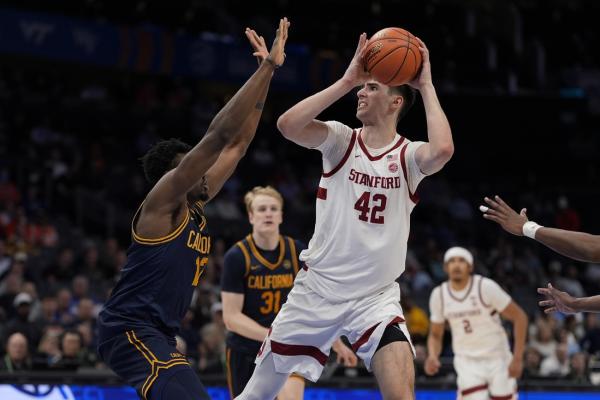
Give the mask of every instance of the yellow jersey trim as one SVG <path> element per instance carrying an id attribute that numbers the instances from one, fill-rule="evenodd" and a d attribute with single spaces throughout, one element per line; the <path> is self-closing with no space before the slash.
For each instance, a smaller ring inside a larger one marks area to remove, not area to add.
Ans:
<path id="1" fill-rule="evenodd" d="M 183 357 L 177 357 L 165 362 L 158 360 L 152 351 L 139 339 L 138 339 L 133 330 L 125 332 L 129 342 L 143 355 L 150 364 L 151 372 L 146 379 L 141 389 L 144 399 L 147 399 L 147 394 L 155 380 L 156 380 L 161 369 L 168 369 L 174 366 L 181 365 L 189 365 L 188 361 Z"/>
<path id="2" fill-rule="evenodd" d="M 240 241 L 235 244 L 241 249 L 241 250 L 244 256 L 245 262 L 245 271 L 246 271 L 244 276 L 246 277 L 249 275 L 250 269 L 250 265 L 251 261 L 250 260 L 250 256 L 248 251 L 243 243 L 243 242 Z"/>
<path id="3" fill-rule="evenodd" d="M 296 251 L 295 243 L 293 239 L 289 237 L 287 237 L 288 243 L 290 247 L 290 254 L 292 258 L 292 263 L 294 270 L 294 274 L 297 275 L 299 270 L 298 255 Z"/>
<path id="4" fill-rule="evenodd" d="M 279 267 L 283 261 L 285 256 L 285 243 L 281 234 L 279 237 L 279 241 L 280 253 L 278 259 L 276 263 L 272 263 L 267 260 L 261 255 L 254 242 L 251 233 L 246 237 L 253 255 L 259 260 L 259 262 L 271 270 L 273 270 Z"/>
<path id="5" fill-rule="evenodd" d="M 134 226 L 135 222 L 142 207 L 144 203 L 142 203 L 135 214 L 132 223 L 132 236 L 135 241 L 141 244 L 152 245 L 164 244 L 174 239 L 184 230 L 190 219 L 190 214 L 189 209 L 186 205 L 186 213 L 184 218 L 180 225 L 172 232 L 165 236 L 158 238 L 152 239 L 148 238 L 144 238 L 136 234 Z M 203 224 L 206 225 L 206 223 Z"/>

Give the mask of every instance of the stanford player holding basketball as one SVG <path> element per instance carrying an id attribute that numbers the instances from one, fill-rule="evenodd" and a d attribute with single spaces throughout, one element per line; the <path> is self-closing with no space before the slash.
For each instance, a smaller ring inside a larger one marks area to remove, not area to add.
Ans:
<path id="1" fill-rule="evenodd" d="M 284 136 L 304 147 L 317 149 L 322 152 L 324 172 L 319 185 L 315 231 L 308 248 L 299 256 L 309 268 L 299 273 L 288 299 L 275 320 L 256 360 L 257 368 L 239 399 L 273 399 L 289 374 L 295 372 L 315 382 L 319 377 L 333 342 L 341 335 L 347 336 L 357 354 L 374 373 L 385 399 L 414 399 L 413 352 L 400 305 L 400 294 L 396 279 L 403 271 L 411 212 L 416 202 L 415 188 L 425 176 L 439 171 L 454 153 L 450 127 L 438 100 L 431 78 L 428 50 L 420 40 L 419 49 L 423 58 L 422 70 L 409 86 L 389 87 L 371 79 L 362 62 L 366 44 L 366 34 L 362 34 L 350 65 L 342 78 L 326 89 L 300 102 L 280 117 L 278 126 Z M 413 87 L 421 92 L 426 112 L 429 142 L 412 142 L 396 133 L 397 122 L 410 108 L 415 96 Z M 363 127 L 355 130 L 337 121 L 324 122 L 314 119 L 325 109 L 357 86 L 361 86 L 358 95 L 357 116 Z"/>

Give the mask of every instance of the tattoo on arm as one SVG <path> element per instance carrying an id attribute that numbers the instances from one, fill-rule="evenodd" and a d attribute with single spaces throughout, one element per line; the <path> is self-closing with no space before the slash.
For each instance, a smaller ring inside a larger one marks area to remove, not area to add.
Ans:
<path id="1" fill-rule="evenodd" d="M 259 110 L 263 110 L 264 106 L 264 102 L 260 102 L 260 101 L 256 103 L 255 108 L 255 109 Z"/>

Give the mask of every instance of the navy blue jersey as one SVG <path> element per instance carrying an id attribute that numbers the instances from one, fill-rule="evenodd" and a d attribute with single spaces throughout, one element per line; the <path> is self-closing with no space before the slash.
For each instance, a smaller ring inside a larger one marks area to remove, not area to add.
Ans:
<path id="1" fill-rule="evenodd" d="M 203 213 L 202 204 L 199 202 L 186 208 L 185 217 L 179 226 L 167 236 L 155 239 L 142 238 L 134 231 L 139 209 L 134 217 L 132 227 L 132 243 L 127 252 L 127 261 L 121 272 L 121 276 L 99 316 L 100 332 L 104 339 L 127 329 L 149 327 L 157 329 L 169 336 L 175 335 L 179 329 L 181 320 L 184 316 L 190 304 L 193 292 L 207 264 L 212 241 L 206 230 L 206 219 Z"/>
<path id="2" fill-rule="evenodd" d="M 250 234 L 244 240 L 238 242 L 228 250 L 225 256 L 221 284 L 223 291 L 244 294 L 242 313 L 265 327 L 269 327 L 272 323 L 292 288 L 295 277 L 301 267 L 301 263 L 298 258 L 299 252 L 307 246 L 289 237 L 280 236 L 278 246 L 273 252 L 257 248 Z M 238 351 L 256 355 L 262 343 L 231 332 L 227 336 L 227 345 Z"/>

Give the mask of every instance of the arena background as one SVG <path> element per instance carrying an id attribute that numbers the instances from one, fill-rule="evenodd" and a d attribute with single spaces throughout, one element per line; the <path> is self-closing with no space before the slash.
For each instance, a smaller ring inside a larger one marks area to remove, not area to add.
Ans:
<path id="1" fill-rule="evenodd" d="M 256 67 L 242 30 L 250 25 L 271 42 L 276 20 L 285 15 L 292 21 L 286 65 L 276 75 L 256 138 L 234 176 L 207 209 L 211 232 L 216 240 L 210 265 L 192 304 L 182 332 L 188 355 L 215 399 L 227 398 L 223 368 L 224 327 L 220 313 L 218 284 L 224 251 L 250 230 L 241 199 L 247 188 L 270 183 L 283 193 L 286 203 L 282 232 L 308 241 L 314 225 L 314 198 L 321 167 L 319 154 L 289 143 L 276 131 L 275 119 L 292 104 L 340 78 L 352 55 L 360 32 L 371 34 L 386 26 L 401 26 L 423 38 L 430 50 L 434 82 L 452 127 L 457 152 L 442 172 L 425 180 L 419 189 L 421 201 L 413 214 L 406 271 L 400 280 L 409 326 L 417 348 L 418 399 L 454 398 L 454 380 L 448 334 L 445 339 L 444 368 L 435 379 L 422 373 L 429 293 L 444 277 L 440 258 L 448 245 L 467 245 L 476 255 L 476 271 L 497 280 L 531 316 L 524 376 L 519 385 L 522 399 L 597 398 L 600 381 L 600 323 L 596 315 L 541 315 L 535 288 L 549 281 L 575 295 L 600 294 L 600 266 L 570 261 L 531 241 L 514 238 L 479 216 L 477 209 L 483 196 L 499 194 L 516 207 L 528 207 L 529 215 L 541 224 L 600 233 L 598 138 L 600 107 L 599 3 L 591 0 L 435 1 L 272 1 L 250 2 L 219 1 L 119 2 L 88 0 L 84 2 L 3 0 L 0 8 L 0 352 L 4 356 L 7 336 L 18 330 L 29 338 L 31 371 L 0 371 L 0 398 L 123 399 L 136 396 L 95 359 L 95 315 L 118 276 L 128 246 L 131 216 L 148 190 L 138 158 L 159 138 L 178 137 L 190 143 L 198 142 L 215 113 Z M 374 380 L 363 367 L 346 369 L 330 361 L 320 382 L 307 390 L 306 399 L 378 399 Z M 65 329 L 77 329 L 84 339 L 76 362 L 65 363 L 57 339 Z M 426 129 L 420 101 L 398 129 L 410 139 L 426 140 Z M 355 100 L 350 94 L 328 110 L 323 117 L 356 125 Z M 18 315 L 14 299 L 23 292 L 34 298 L 27 315 Z M 542 371 L 543 356 L 563 360 L 559 371 Z"/>

